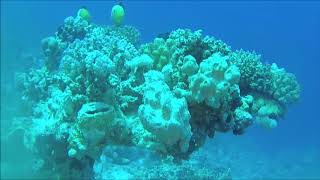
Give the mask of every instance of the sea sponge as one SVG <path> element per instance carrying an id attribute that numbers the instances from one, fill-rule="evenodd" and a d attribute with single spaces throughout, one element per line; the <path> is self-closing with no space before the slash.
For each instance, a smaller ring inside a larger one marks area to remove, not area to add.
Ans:
<path id="1" fill-rule="evenodd" d="M 178 147 L 178 151 L 182 152 L 186 152 L 188 149 L 191 136 L 191 128 L 189 123 L 190 115 L 188 109 L 186 100 L 183 98 L 176 98 L 170 90 L 164 81 L 164 75 L 160 72 L 151 70 L 145 74 L 145 82 L 143 90 L 143 104 L 139 106 L 138 112 L 141 122 L 146 130 L 153 134 L 156 137 L 156 141 L 160 142 L 170 154 L 170 151 L 175 150 L 176 152 L 176 147 Z"/>
<path id="2" fill-rule="evenodd" d="M 100 123 L 106 124 L 105 123 L 114 119 L 115 114 L 114 109 L 113 107 L 107 104 L 100 102 L 92 102 L 90 103 L 84 104 L 79 111 L 77 115 L 77 124 L 78 122 L 80 128 L 84 129 L 93 128 L 93 127 L 99 129 L 105 127 L 105 125 L 101 125 Z"/>
<path id="3" fill-rule="evenodd" d="M 79 111 L 77 115 L 77 119 L 73 128 L 70 133 L 71 133 L 68 140 L 71 146 L 70 146 L 68 154 L 73 157 L 77 156 L 79 158 L 86 154 L 92 156 L 92 157 L 96 156 L 100 149 L 100 145 L 103 144 L 107 129 L 111 126 L 114 120 L 115 116 L 115 111 L 113 107 L 107 104 L 100 102 L 92 102 L 83 105 Z"/>

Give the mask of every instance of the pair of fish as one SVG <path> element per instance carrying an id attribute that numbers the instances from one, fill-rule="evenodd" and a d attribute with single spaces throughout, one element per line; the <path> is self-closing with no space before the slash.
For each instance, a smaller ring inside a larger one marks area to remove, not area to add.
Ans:
<path id="1" fill-rule="evenodd" d="M 111 13 L 111 17 L 115 24 L 121 24 L 124 16 L 125 8 L 122 1 L 117 0 L 115 4 L 112 8 Z M 90 15 L 87 7 L 86 6 L 82 6 L 79 10 L 77 15 L 88 21 L 92 20 Z"/>
<path id="2" fill-rule="evenodd" d="M 124 17 L 125 7 L 122 1 L 121 0 L 117 0 L 111 11 L 111 17 L 114 24 L 118 26 L 121 25 Z M 88 10 L 86 6 L 82 6 L 79 10 L 77 15 L 88 21 L 92 20 Z M 157 36 L 159 38 L 168 39 L 170 33 L 168 32 L 164 32 L 166 33 L 162 33 Z M 61 31 L 63 26 L 61 26 L 58 28 L 58 32 L 63 32 Z"/>

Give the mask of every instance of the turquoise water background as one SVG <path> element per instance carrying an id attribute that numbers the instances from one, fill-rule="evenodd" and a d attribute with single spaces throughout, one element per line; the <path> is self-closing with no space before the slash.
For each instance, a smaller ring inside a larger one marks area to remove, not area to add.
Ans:
<path id="1" fill-rule="evenodd" d="M 300 101 L 290 107 L 288 113 L 276 129 L 266 130 L 259 127 L 251 127 L 243 136 L 235 136 L 231 134 L 220 134 L 214 139 L 210 140 L 201 152 L 207 155 L 207 160 L 227 166 L 234 167 L 233 177 L 245 178 L 256 177 L 264 178 L 268 177 L 279 178 L 320 178 L 320 120 L 319 116 L 320 90 L 319 72 L 320 64 L 320 2 L 275 2 L 271 1 L 261 2 L 196 2 L 192 1 L 162 2 L 132 1 L 134 2 L 124 2 L 126 10 L 125 24 L 134 26 L 141 31 L 142 42 L 149 42 L 160 33 L 169 32 L 178 28 L 202 29 L 204 34 L 214 36 L 221 39 L 235 49 L 254 50 L 261 55 L 266 62 L 275 62 L 288 71 L 295 74 L 302 88 Z M 18 71 L 24 71 L 33 66 L 39 66 L 33 57 L 41 58 L 41 39 L 54 33 L 58 26 L 62 24 L 65 17 L 76 14 L 77 10 L 82 6 L 86 6 L 91 13 L 93 23 L 111 25 L 110 10 L 115 2 L 89 1 L 55 2 L 45 1 L 21 2 L 1 1 L 1 136 L 5 136 L 12 118 L 16 114 L 15 107 L 18 98 L 14 89 L 14 73 Z M 9 144 L 1 144 L 1 164 L 8 162 L 7 167 L 13 166 L 10 162 L 17 164 L 11 173 L 28 173 L 24 163 L 28 163 L 30 154 L 23 151 L 23 147 L 17 148 L 19 144 L 18 140 Z"/>

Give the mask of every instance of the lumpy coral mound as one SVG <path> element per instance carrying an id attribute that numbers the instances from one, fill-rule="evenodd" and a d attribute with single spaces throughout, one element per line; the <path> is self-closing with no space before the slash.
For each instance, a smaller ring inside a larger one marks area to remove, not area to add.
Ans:
<path id="1" fill-rule="evenodd" d="M 116 145 L 136 147 L 151 150 L 163 156 L 171 156 L 178 160 L 188 158 L 190 154 L 203 145 L 207 137 L 213 139 L 215 132 L 232 132 L 237 135 L 243 134 L 248 127 L 255 124 L 268 128 L 275 128 L 286 111 L 287 106 L 299 100 L 300 88 L 295 76 L 274 64 L 264 64 L 261 60 L 261 56 L 253 52 L 241 50 L 234 51 L 222 41 L 210 36 L 203 36 L 201 31 L 192 31 L 188 29 L 180 29 L 173 31 L 165 38 L 157 38 L 152 42 L 139 45 L 140 32 L 132 26 L 101 26 L 90 23 L 80 17 L 68 17 L 54 35 L 44 39 L 42 43 L 45 59 L 44 66 L 26 73 L 18 73 L 17 80 L 22 98 L 30 107 L 21 119 L 30 121 L 25 129 L 25 145 L 43 159 L 48 166 L 61 166 L 71 168 L 76 165 L 89 163 L 98 158 L 105 147 Z M 51 153 L 59 148 L 59 153 Z"/>

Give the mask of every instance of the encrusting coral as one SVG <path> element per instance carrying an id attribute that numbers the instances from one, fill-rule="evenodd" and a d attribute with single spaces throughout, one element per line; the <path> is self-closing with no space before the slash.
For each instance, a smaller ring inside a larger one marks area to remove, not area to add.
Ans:
<path id="1" fill-rule="evenodd" d="M 288 105 L 294 103 L 299 99 L 300 87 L 294 75 L 287 72 L 275 64 L 269 65 L 261 62 L 261 56 L 255 53 L 240 50 L 234 51 L 222 41 L 209 36 L 203 37 L 201 30 L 193 31 L 186 29 L 179 29 L 171 32 L 167 38 L 156 38 L 153 42 L 139 45 L 139 31 L 131 26 L 102 26 L 96 25 L 81 17 L 68 17 L 55 35 L 44 39 L 42 43 L 43 51 L 46 58 L 44 67 L 17 75 L 17 81 L 23 100 L 32 102 L 27 118 L 32 121 L 25 130 L 25 145 L 35 152 L 39 152 L 43 146 L 36 145 L 42 137 L 50 137 L 51 141 L 63 144 L 62 150 L 65 154 L 64 158 L 69 161 L 85 162 L 97 159 L 105 146 L 114 145 L 136 146 L 152 150 L 166 156 L 172 156 L 177 159 L 183 158 L 187 159 L 190 154 L 203 145 L 207 137 L 213 138 L 216 131 L 221 132 L 231 131 L 237 135 L 243 134 L 246 128 L 253 124 L 258 124 L 267 128 L 275 128 L 285 113 Z M 47 157 L 45 161 L 56 161 Z"/>

